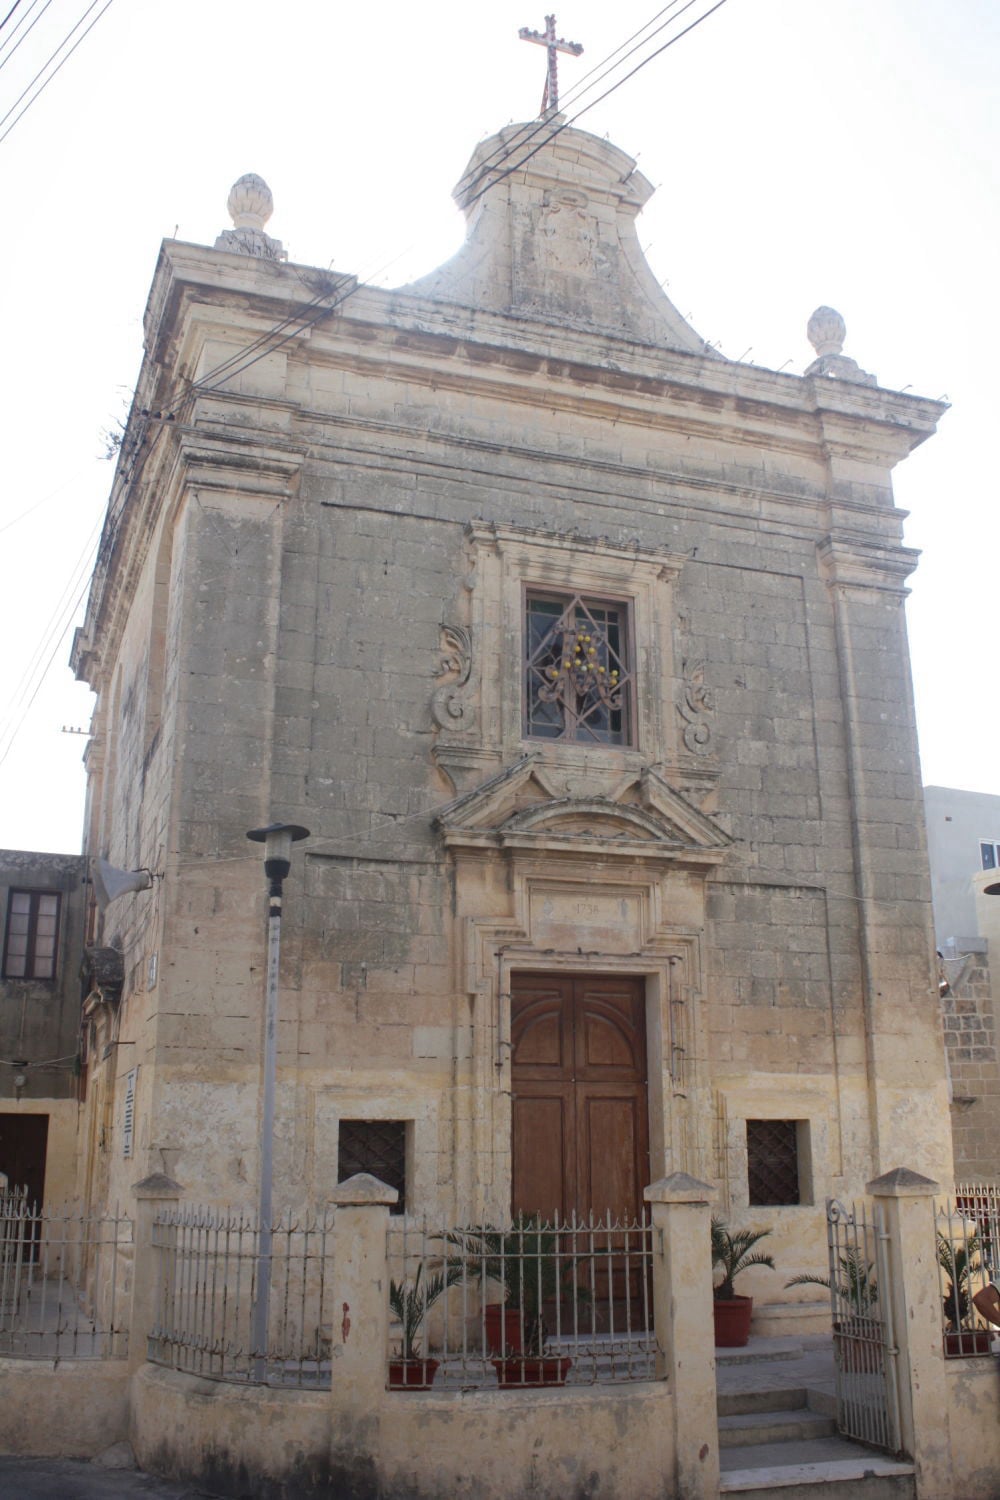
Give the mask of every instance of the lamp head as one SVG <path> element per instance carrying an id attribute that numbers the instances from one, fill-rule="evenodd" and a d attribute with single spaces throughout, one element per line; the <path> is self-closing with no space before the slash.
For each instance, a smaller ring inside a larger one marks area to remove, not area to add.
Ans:
<path id="1" fill-rule="evenodd" d="M 250 840 L 264 844 L 264 871 L 270 881 L 279 883 L 286 878 L 290 870 L 292 844 L 309 837 L 309 830 L 299 825 L 276 822 L 247 832 L 247 836 Z"/>

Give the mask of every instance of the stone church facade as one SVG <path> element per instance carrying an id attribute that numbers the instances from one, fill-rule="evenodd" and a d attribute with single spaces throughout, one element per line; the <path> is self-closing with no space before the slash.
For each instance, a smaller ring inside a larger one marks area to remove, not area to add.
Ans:
<path id="1" fill-rule="evenodd" d="M 883 389 L 842 352 L 843 322 L 825 308 L 809 324 L 817 356 L 802 377 L 729 362 L 708 349 L 666 298 L 640 254 L 634 220 L 652 190 L 630 159 L 608 143 L 568 128 L 526 160 L 513 127 L 479 147 L 456 193 L 470 225 L 464 249 L 422 282 L 388 291 L 289 263 L 264 229 L 271 197 L 258 178 L 241 179 L 229 200 L 235 225 L 214 247 L 163 244 L 145 318 L 145 356 L 74 666 L 99 694 L 91 744 L 88 852 L 155 879 L 109 905 L 91 941 L 122 953 L 122 982 L 91 1008 L 87 1026 L 88 1192 L 121 1196 L 144 1174 L 165 1170 L 194 1202 L 254 1202 L 264 983 L 264 887 L 259 850 L 245 833 L 276 818 L 306 826 L 285 891 L 275 1159 L 278 1204 L 321 1202 L 348 1168 L 394 1177 L 410 1209 L 465 1224 L 523 1210 L 635 1213 L 645 1184 L 679 1169 L 716 1184 L 726 1214 L 772 1227 L 782 1271 L 821 1261 L 819 1205 L 902 1163 L 946 1183 L 951 1147 L 903 600 L 916 555 L 902 545 L 892 468 L 933 431 L 941 405 Z M 128 1082 L 136 1118 L 126 1157 L 120 1127 Z"/>

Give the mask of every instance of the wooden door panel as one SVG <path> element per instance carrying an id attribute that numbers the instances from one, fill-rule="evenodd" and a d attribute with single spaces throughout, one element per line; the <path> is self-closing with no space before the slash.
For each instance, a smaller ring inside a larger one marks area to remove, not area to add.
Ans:
<path id="1" fill-rule="evenodd" d="M 576 1059 L 577 1077 L 607 1077 L 617 1075 L 636 1083 L 646 1082 L 645 1006 L 641 983 L 633 980 L 626 984 L 615 980 L 583 980 L 576 983 Z"/>
<path id="2" fill-rule="evenodd" d="M 562 1218 L 567 1213 L 566 1185 L 576 1173 L 572 1157 L 572 1099 L 559 1095 L 531 1094 L 521 1091 L 515 1096 L 513 1108 L 513 1210 L 515 1214 L 538 1214 L 548 1220 L 555 1214 Z M 539 1142 L 544 1142 L 544 1150 L 537 1149 Z"/>
<path id="3" fill-rule="evenodd" d="M 649 1174 L 644 985 L 640 978 L 526 975 L 513 978 L 511 1013 L 513 1120 L 513 1207 L 515 1212 L 598 1214 L 633 1219 L 642 1213 L 642 1191 Z"/>
<path id="4" fill-rule="evenodd" d="M 554 989 L 550 987 L 514 997 L 512 1001 L 512 1059 L 521 1076 L 535 1078 L 557 1077 L 561 1080 L 572 1076 L 572 1031 L 567 1014 L 567 1002 L 572 987 L 564 985 Z"/>
<path id="5" fill-rule="evenodd" d="M 579 1129 L 578 1154 L 586 1176 L 580 1185 L 586 1195 L 587 1207 L 603 1219 L 609 1212 L 613 1219 L 634 1218 L 644 1184 L 638 1181 L 641 1147 L 638 1100 L 635 1096 L 615 1097 L 602 1093 L 592 1094 L 588 1088 L 577 1100 Z"/>

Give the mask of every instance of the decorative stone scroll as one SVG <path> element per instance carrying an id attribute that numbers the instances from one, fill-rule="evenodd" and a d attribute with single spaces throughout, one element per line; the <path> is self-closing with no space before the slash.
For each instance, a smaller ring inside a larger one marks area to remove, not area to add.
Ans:
<path id="1" fill-rule="evenodd" d="M 715 708 L 714 695 L 705 682 L 705 666 L 703 662 L 693 662 L 683 661 L 682 666 L 682 679 L 681 698 L 677 705 L 678 712 L 685 723 L 682 734 L 685 747 L 693 754 L 702 755 L 709 753 L 712 729 L 709 719 Z"/>
<path id="2" fill-rule="evenodd" d="M 432 718 L 442 730 L 468 730 L 474 723 L 474 709 L 467 695 L 463 692 L 469 681 L 472 668 L 472 649 L 471 634 L 465 627 L 441 624 L 442 662 L 435 676 L 446 679 L 434 692 L 431 706 Z"/>

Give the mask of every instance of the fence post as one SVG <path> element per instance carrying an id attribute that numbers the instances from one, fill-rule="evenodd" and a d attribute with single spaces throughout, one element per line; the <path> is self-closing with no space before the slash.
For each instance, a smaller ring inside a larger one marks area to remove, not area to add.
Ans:
<path id="1" fill-rule="evenodd" d="M 156 1323 L 159 1309 L 158 1296 L 161 1280 L 158 1251 L 153 1246 L 153 1229 L 155 1216 L 161 1208 L 178 1203 L 183 1191 L 181 1185 L 163 1173 L 154 1173 L 134 1185 L 133 1190 L 137 1200 L 135 1209 L 132 1290 L 129 1329 L 129 1368 L 130 1374 L 146 1362 L 148 1338 Z"/>
<path id="2" fill-rule="evenodd" d="M 879 1292 L 891 1300 L 893 1331 L 898 1351 L 897 1370 L 901 1447 L 914 1461 L 917 1500 L 936 1500 L 952 1494 L 948 1390 L 943 1344 L 942 1307 L 938 1273 L 934 1195 L 940 1192 L 939 1184 L 907 1168 L 896 1168 L 867 1184 L 867 1191 L 881 1209 L 887 1241 L 888 1288 Z"/>
<path id="3" fill-rule="evenodd" d="M 657 1352 L 657 1374 L 667 1379 L 673 1397 L 676 1492 L 687 1500 L 716 1500 L 720 1478 L 715 1371 L 710 1216 L 710 1203 L 715 1188 L 679 1171 L 645 1188 L 644 1195 L 652 1210 L 653 1238 L 653 1305 Z"/>
<path id="4" fill-rule="evenodd" d="M 386 1385 L 388 1336 L 388 1291 L 386 1249 L 389 1209 L 398 1199 L 398 1193 L 369 1174 L 361 1172 L 338 1185 L 328 1200 L 335 1209 L 332 1238 L 333 1256 L 333 1324 L 331 1346 L 333 1400 L 339 1410 L 371 1414 L 380 1403 Z"/>

